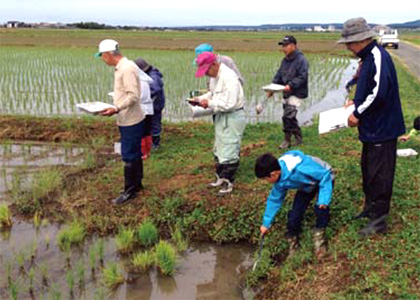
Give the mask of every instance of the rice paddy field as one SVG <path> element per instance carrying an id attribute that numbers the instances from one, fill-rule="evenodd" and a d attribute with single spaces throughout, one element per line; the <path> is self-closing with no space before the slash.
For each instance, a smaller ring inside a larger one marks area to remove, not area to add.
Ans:
<path id="1" fill-rule="evenodd" d="M 270 186 L 257 180 L 253 173 L 255 160 L 261 153 L 270 152 L 279 156 L 285 151 L 277 149 L 282 137 L 281 123 L 281 101 L 277 98 L 269 102 L 263 114 L 257 117 L 253 107 L 265 98 L 261 87 L 270 82 L 284 55 L 277 50 L 277 42 L 285 32 L 185 32 L 0 29 L 0 299 L 295 299 L 322 300 L 420 299 L 420 238 L 419 233 L 420 165 L 418 157 L 398 158 L 388 234 L 362 239 L 356 233 L 366 222 L 362 220 L 354 221 L 353 216 L 363 207 L 360 166 L 361 146 L 354 128 L 318 136 L 318 111 L 341 106 L 347 96 L 344 86 L 356 70 L 357 61 L 335 43 L 339 34 L 294 33 L 310 64 L 309 96 L 297 114 L 303 127 L 304 144 L 298 148 L 308 154 L 317 156 L 331 164 L 337 172 L 331 212 L 332 218 L 327 233 L 329 244 L 327 255 L 319 260 L 314 256 L 311 230 L 315 216 L 310 209 L 305 217 L 300 251 L 293 257 L 287 257 L 287 243 L 284 237 L 287 216 L 294 194 L 290 192 L 265 242 L 260 261 L 255 270 L 251 270 L 258 249 L 260 224 Z M 94 57 L 98 44 L 104 37 L 119 40 L 124 55 L 131 59 L 142 57 L 160 69 L 164 75 L 166 102 L 161 148 L 145 161 L 144 190 L 127 205 L 115 206 L 110 202 L 123 188 L 123 164 L 114 151 L 114 143 L 120 138 L 114 119 L 83 115 L 75 110 L 75 103 L 94 101 L 112 102 L 107 92 L 112 91 L 113 70 Z M 194 46 L 204 42 L 212 43 L 218 53 L 232 56 L 245 78 L 246 110 L 248 123 L 241 148 L 241 162 L 233 194 L 222 197 L 206 186 L 213 179 L 213 128 L 209 119 L 192 119 L 190 110 L 184 101 L 189 91 L 205 87 L 205 80 L 194 78 Z M 420 83 L 396 60 L 401 97 L 407 128 L 411 128 L 414 117 L 419 115 Z M 412 148 L 420 153 L 420 140 L 413 139 L 398 148 Z"/>

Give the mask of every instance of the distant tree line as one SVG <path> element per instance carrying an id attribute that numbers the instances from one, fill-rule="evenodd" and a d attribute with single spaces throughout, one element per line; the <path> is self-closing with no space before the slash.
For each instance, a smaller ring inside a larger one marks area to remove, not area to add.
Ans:
<path id="1" fill-rule="evenodd" d="M 100 24 L 96 22 L 80 22 L 78 23 L 74 23 L 68 24 L 68 26 L 73 28 L 88 29 L 113 29 L 116 27 L 104 24 Z"/>

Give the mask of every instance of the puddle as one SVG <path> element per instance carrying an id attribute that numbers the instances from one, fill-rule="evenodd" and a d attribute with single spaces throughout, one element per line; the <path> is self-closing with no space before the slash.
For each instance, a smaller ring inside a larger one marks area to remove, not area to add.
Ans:
<path id="1" fill-rule="evenodd" d="M 82 148 L 78 147 L 65 147 L 56 145 L 37 143 L 23 143 L 19 144 L 14 142 L 13 144 L 4 144 L 0 145 L 0 161 L 1 165 L 0 174 L 0 200 L 6 200 L 6 192 L 12 188 L 14 178 L 19 178 L 23 187 L 28 186 L 36 173 L 48 167 L 57 166 L 71 166 L 83 163 L 86 151 Z"/>
<path id="2" fill-rule="evenodd" d="M 66 255 L 56 245 L 56 236 L 60 226 L 51 223 L 36 230 L 32 224 L 14 220 L 13 228 L 8 232 L 3 231 L 0 237 L 0 299 L 7 299 L 10 293 L 7 283 L 7 273 L 11 274 L 14 281 L 19 283 L 19 295 L 18 299 L 50 299 L 53 291 L 60 293 L 62 299 L 71 299 L 67 278 L 69 271 L 76 275 L 77 265 L 81 263 L 84 267 L 84 285 L 80 286 L 76 283 L 73 289 L 73 299 L 113 299 L 117 300 L 152 299 L 178 299 L 182 300 L 197 299 L 243 299 L 242 292 L 240 288 L 240 273 L 252 266 L 252 248 L 244 245 L 227 245 L 221 246 L 209 244 L 200 244 L 192 245 L 183 255 L 179 257 L 174 277 L 161 276 L 157 270 L 153 269 L 147 273 L 133 273 L 129 257 L 121 258 L 116 252 L 114 237 L 104 238 L 104 265 L 114 260 L 121 266 L 125 277 L 131 279 L 112 292 L 102 286 L 101 280 L 101 266 L 97 258 L 94 265 L 95 273 L 90 272 L 90 252 L 96 245 L 98 238 L 87 240 L 83 246 L 70 250 L 70 269 L 66 262 Z M 34 298 L 28 293 L 29 279 L 28 273 L 32 267 L 35 271 L 34 282 Z M 42 272 L 48 273 L 49 286 L 42 285 Z M 24 267 L 26 272 L 19 271 L 19 257 L 25 257 Z M 34 259 L 29 258 L 36 248 Z"/>

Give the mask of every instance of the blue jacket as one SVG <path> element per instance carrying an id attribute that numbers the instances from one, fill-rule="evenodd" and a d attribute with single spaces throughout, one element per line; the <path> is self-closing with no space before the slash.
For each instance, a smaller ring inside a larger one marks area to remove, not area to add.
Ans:
<path id="1" fill-rule="evenodd" d="M 302 52 L 297 49 L 291 55 L 287 56 L 282 60 L 281 65 L 272 81 L 272 83 L 284 85 L 288 85 L 292 88 L 290 93 L 283 92 L 283 97 L 286 99 L 293 95 L 297 97 L 302 99 L 308 97 L 308 73 L 309 65 L 305 57 Z"/>
<path id="2" fill-rule="evenodd" d="M 331 201 L 333 186 L 334 175 L 330 166 L 318 158 L 307 155 L 297 150 L 287 152 L 278 159 L 281 169 L 281 173 L 279 181 L 275 183 L 267 199 L 267 204 L 263 219 L 263 226 L 269 228 L 274 218 L 280 209 L 288 190 L 291 189 L 298 189 L 308 193 L 319 187 L 317 205 L 329 205 Z"/>
<path id="3" fill-rule="evenodd" d="M 150 85 L 151 97 L 153 100 L 154 111 L 159 111 L 163 109 L 165 105 L 165 98 L 164 89 L 163 76 L 159 70 L 153 67 L 146 73 L 153 79 L 153 81 Z"/>
<path id="4" fill-rule="evenodd" d="M 362 59 L 362 66 L 357 81 L 357 87 L 354 101 L 356 110 L 353 115 L 361 121 L 358 127 L 359 133 L 359 139 L 363 142 L 382 142 L 396 138 L 405 133 L 405 128 L 399 92 L 398 82 L 395 68 L 392 60 L 388 52 L 374 41 L 356 54 Z"/>

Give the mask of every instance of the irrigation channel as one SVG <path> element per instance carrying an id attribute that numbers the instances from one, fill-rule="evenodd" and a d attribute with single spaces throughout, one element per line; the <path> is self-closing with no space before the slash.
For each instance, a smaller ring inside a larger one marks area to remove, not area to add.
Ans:
<path id="1" fill-rule="evenodd" d="M 192 244 L 178 259 L 174 276 L 163 276 L 154 268 L 142 273 L 134 271 L 128 257 L 119 255 L 115 244 L 115 237 L 100 238 L 92 236 L 81 245 L 68 251 L 62 251 L 56 242 L 61 226 L 44 220 L 37 226 L 32 222 L 14 218 L 12 229 L 0 231 L 0 299 L 9 298 L 12 293 L 18 293 L 18 299 L 201 299 L 244 299 L 240 283 L 241 276 L 253 263 L 253 249 L 248 245 L 234 245 Z M 0 146 L 0 161 L 2 166 L 0 176 L 0 204 L 8 203 L 16 190 L 28 188 L 42 170 L 54 166 L 63 167 L 85 163 L 88 150 L 72 146 L 9 142 Z M 312 96 L 302 105 L 298 115 L 301 124 L 309 126 L 314 115 L 324 110 L 337 107 L 343 104 L 346 96 L 344 86 L 354 73 L 357 67 L 356 60 L 349 60 L 340 72 L 332 74 L 330 78 L 321 76 L 328 84 L 320 80 L 318 85 L 311 81 L 310 87 L 318 96 Z M 267 103 L 267 108 L 261 116 L 255 115 L 254 107 L 264 96 L 248 99 L 247 109 L 248 121 L 252 123 L 263 121 L 281 121 L 282 104 L 278 97 Z M 103 286 L 101 279 L 101 268 L 116 260 L 124 276 L 124 283 L 111 292 Z M 102 261 L 95 252 L 100 244 L 103 250 Z M 8 282 L 8 278 L 14 278 L 13 283 Z"/>

